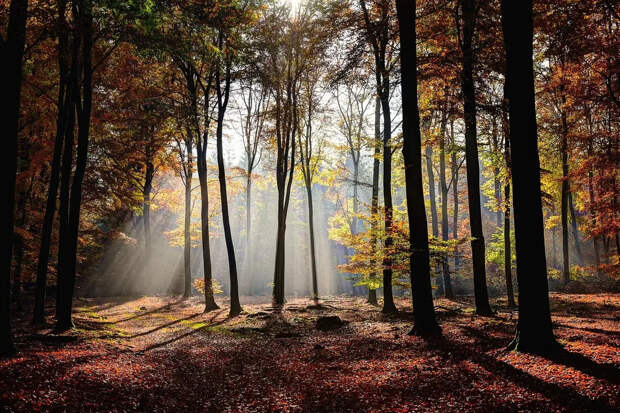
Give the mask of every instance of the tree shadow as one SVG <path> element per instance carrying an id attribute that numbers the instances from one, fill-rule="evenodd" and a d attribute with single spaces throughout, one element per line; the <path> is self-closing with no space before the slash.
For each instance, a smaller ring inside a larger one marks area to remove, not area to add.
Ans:
<path id="1" fill-rule="evenodd" d="M 197 328 L 185 333 L 178 335 L 161 342 L 155 343 L 147 347 L 139 352 L 147 352 L 158 348 L 163 347 L 199 333 L 203 333 L 216 326 L 223 324 L 232 319 L 231 317 L 227 316 L 227 317 L 217 322 L 207 324 L 207 325 Z M 215 320 L 220 313 L 225 310 L 219 310 L 208 322 Z"/>
<path id="2" fill-rule="evenodd" d="M 438 337 L 432 341 L 431 346 L 442 353 L 447 360 L 469 360 L 476 363 L 493 374 L 497 375 L 520 386 L 549 398 L 562 405 L 574 408 L 580 407 L 585 411 L 613 412 L 617 410 L 610 405 L 608 401 L 601 398 L 594 400 L 577 392 L 573 389 L 550 382 L 545 381 L 531 374 L 486 354 L 485 352 L 471 350 L 444 337 Z M 588 366 L 596 365 L 595 370 L 602 367 L 589 360 Z M 576 366 L 584 360 L 579 359 L 572 363 Z"/>
<path id="3" fill-rule="evenodd" d="M 177 319 L 173 321 L 160 325 L 152 329 L 142 332 L 126 337 L 127 339 L 131 339 L 144 336 L 174 325 L 186 321 L 190 320 L 198 316 L 203 314 L 202 312 L 200 313 L 196 313 L 186 317 Z"/>

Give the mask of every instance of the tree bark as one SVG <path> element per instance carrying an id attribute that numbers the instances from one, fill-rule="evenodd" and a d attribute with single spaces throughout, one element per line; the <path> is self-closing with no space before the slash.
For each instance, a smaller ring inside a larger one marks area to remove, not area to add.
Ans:
<path id="1" fill-rule="evenodd" d="M 225 69 L 224 90 L 222 90 L 220 82 L 220 68 L 216 68 L 216 85 L 218 104 L 218 112 L 216 138 L 217 144 L 218 178 L 219 177 L 222 217 L 228 259 L 230 280 L 230 309 L 229 314 L 231 317 L 240 314 L 242 310 L 239 299 L 239 293 L 237 267 L 235 254 L 230 224 L 227 193 L 227 187 L 223 151 L 223 125 L 229 98 L 231 79 L 231 57 L 226 55 Z M 220 49 L 223 44 L 223 38 L 220 34 Z"/>
<path id="2" fill-rule="evenodd" d="M 432 145 L 428 141 L 425 150 L 425 155 L 427 174 L 429 182 L 429 195 L 431 214 L 431 223 L 432 233 L 433 237 L 438 238 L 439 236 L 437 207 L 436 202 L 435 183 L 433 167 L 432 163 L 433 151 Z"/>
<path id="3" fill-rule="evenodd" d="M 306 182 L 305 186 L 306 188 L 308 204 L 308 220 L 309 226 L 311 263 L 312 277 L 313 299 L 317 303 L 319 298 L 318 289 L 317 269 L 316 262 L 315 241 L 314 220 L 312 192 L 312 187 L 310 182 Z"/>
<path id="4" fill-rule="evenodd" d="M 459 166 L 457 165 L 456 148 L 454 133 L 453 122 L 451 122 L 451 144 L 452 148 L 451 159 L 451 174 L 453 197 L 453 220 L 452 224 L 453 232 L 453 239 L 458 241 L 458 226 L 459 204 L 458 190 L 459 178 Z M 454 271 L 457 275 L 459 268 L 459 252 L 458 245 L 456 245 L 454 255 Z"/>
<path id="5" fill-rule="evenodd" d="M 568 130 L 566 118 L 566 114 L 562 111 L 562 129 L 561 144 L 560 148 L 561 152 L 562 171 L 561 194 L 561 217 L 562 239 L 562 254 L 563 262 L 562 281 L 564 285 L 568 284 L 570 280 L 570 263 L 569 250 L 568 227 L 568 208 L 569 186 L 568 175 L 569 171 L 568 158 Z"/>
<path id="6" fill-rule="evenodd" d="M 15 194 L 17 167 L 17 155 L 23 59 L 28 2 L 24 0 L 11 0 L 7 39 L 0 44 L 5 70 L 5 75 L 3 89 L 6 109 L 2 111 L 2 124 L 6 131 L 6 139 L 4 157 L 5 162 L 6 202 L 7 209 L 5 219 L 5 239 L 8 243 L 4 248 L 4 259 L 5 273 L 0 282 L 0 355 L 10 355 L 16 351 L 13 340 L 10 317 L 10 278 L 13 243 L 15 203 Z"/>
<path id="7" fill-rule="evenodd" d="M 436 321 L 432 297 L 430 269 L 428 231 L 424 199 L 422 175 L 422 159 L 420 121 L 417 98 L 417 71 L 415 17 L 415 2 L 403 0 L 397 0 L 396 5 L 400 31 L 401 80 L 403 115 L 403 153 L 405 168 L 407 206 L 409 222 L 409 236 L 411 252 L 410 259 L 410 271 L 412 290 L 414 325 L 410 333 L 423 336 L 440 333 L 440 328 Z"/>
<path id="8" fill-rule="evenodd" d="M 71 188 L 66 244 L 64 251 L 63 258 L 66 262 L 60 268 L 64 273 L 58 277 L 62 282 L 61 287 L 63 300 L 62 307 L 57 323 L 57 329 L 62 331 L 72 327 L 72 304 L 76 275 L 77 251 L 82 195 L 82 185 L 85 174 L 88 155 L 88 149 L 90 130 L 90 123 L 92 104 L 92 65 L 91 61 L 92 43 L 92 3 L 88 0 L 83 0 L 74 8 L 74 12 L 78 19 L 79 33 L 81 40 L 80 76 L 75 79 L 75 85 L 76 91 L 74 95 L 77 115 L 78 131 L 76 164 Z"/>
<path id="9" fill-rule="evenodd" d="M 502 127 L 504 138 L 504 159 L 506 171 L 506 180 L 504 184 L 504 224 L 503 228 L 504 232 L 504 272 L 506 284 L 507 296 L 507 303 L 509 307 L 516 307 L 514 295 L 514 291 L 512 279 L 512 256 L 511 247 L 510 224 L 510 211 L 511 207 L 510 202 L 511 189 L 510 185 L 511 169 L 510 144 L 510 136 L 509 132 L 510 128 L 508 120 L 508 101 L 505 81 L 504 90 L 504 99 L 502 105 Z"/>
<path id="10" fill-rule="evenodd" d="M 65 13 L 61 11 L 58 18 L 58 57 L 59 79 L 59 90 L 57 102 L 58 107 L 57 120 L 57 128 L 50 174 L 50 181 L 47 196 L 45 213 L 41 233 L 41 239 L 37 265 L 34 312 L 33 317 L 33 323 L 38 324 L 45 323 L 45 313 L 44 309 L 47 285 L 47 276 L 54 218 L 56 212 L 60 175 L 61 158 L 65 134 L 65 129 L 69 108 L 71 108 L 70 95 L 67 90 L 68 86 L 68 70 L 67 53 L 68 33 L 62 17 Z M 59 10 L 65 10 L 64 2 L 60 1 Z"/>
<path id="11" fill-rule="evenodd" d="M 439 175 L 441 194 L 441 217 L 442 241 L 447 242 L 449 238 L 448 211 L 448 192 L 449 190 L 446 179 L 445 140 L 447 115 L 447 107 L 443 107 L 439 141 L 440 152 L 439 156 L 440 168 Z M 452 290 L 450 273 L 448 259 L 447 255 L 442 257 L 442 269 L 444 293 L 446 298 L 455 298 Z"/>
<path id="12" fill-rule="evenodd" d="M 377 96 L 375 100 L 375 120 L 374 127 L 375 131 L 372 184 L 371 205 L 371 229 L 372 233 L 371 240 L 371 248 L 373 260 L 372 265 L 375 266 L 374 258 L 376 254 L 377 246 L 377 239 L 378 223 L 375 218 L 378 211 L 379 175 L 380 162 L 379 158 L 381 154 L 381 107 L 380 98 Z M 377 298 L 376 289 L 372 288 L 368 288 L 368 302 L 373 305 L 378 305 Z M 377 278 L 378 274 L 375 272 L 372 276 L 373 278 Z"/>
<path id="13" fill-rule="evenodd" d="M 383 81 L 383 88 L 381 98 L 383 118 L 383 178 L 384 210 L 385 214 L 384 221 L 384 225 L 386 234 L 385 239 L 385 250 L 389 251 L 393 244 L 393 238 L 391 234 L 392 229 L 393 209 L 391 183 L 391 170 L 392 150 L 390 145 L 391 137 L 391 117 L 389 103 L 389 78 L 386 74 Z M 384 313 L 395 313 L 397 310 L 393 300 L 392 279 L 393 274 L 392 265 L 392 260 L 388 253 L 385 252 L 383 262 L 383 277 L 384 301 L 382 311 Z"/>
<path id="14" fill-rule="evenodd" d="M 476 99 L 473 74 L 474 64 L 473 38 L 475 27 L 476 13 L 476 0 L 460 0 L 463 23 L 463 34 L 461 42 L 461 47 L 463 56 L 462 85 L 464 100 L 466 163 L 470 227 L 472 239 L 471 243 L 476 313 L 480 315 L 492 315 L 493 313 L 489 304 L 486 280 L 485 257 L 485 244 L 482 225 L 480 194 L 478 149 L 477 144 Z"/>
<path id="15" fill-rule="evenodd" d="M 510 136 L 515 138 L 511 140 L 513 194 L 517 263 L 517 274 L 519 285 L 519 318 L 515 337 L 510 346 L 516 350 L 535 353 L 548 353 L 556 349 L 557 345 L 553 333 L 550 313 L 544 239 L 544 225 L 542 211 L 542 206 L 534 89 L 533 50 L 533 31 L 532 0 L 519 1 L 501 0 L 502 22 L 506 52 L 506 77 L 509 106 Z"/>

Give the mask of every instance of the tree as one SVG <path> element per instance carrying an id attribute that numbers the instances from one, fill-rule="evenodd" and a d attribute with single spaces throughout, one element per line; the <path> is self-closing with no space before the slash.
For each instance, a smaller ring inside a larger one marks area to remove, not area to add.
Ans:
<path id="1" fill-rule="evenodd" d="M 267 90 L 254 78 L 254 74 L 250 74 L 249 79 L 240 81 L 241 94 L 243 103 L 244 113 L 240 111 L 241 129 L 243 132 L 243 144 L 246 160 L 246 185 L 245 189 L 246 201 L 246 228 L 245 261 L 246 267 L 249 268 L 249 262 L 253 259 L 252 232 L 252 204 L 251 200 L 253 177 L 254 171 L 260 163 L 262 156 L 261 144 L 265 139 L 267 111 L 270 104 L 270 96 Z M 254 271 L 249 271 L 249 294 L 253 296 L 254 286 Z"/>
<path id="2" fill-rule="evenodd" d="M 373 4 L 372 13 L 367 6 L 366 0 L 360 0 L 360 5 L 363 13 L 364 27 L 367 42 L 370 43 L 374 58 L 377 95 L 380 99 L 383 118 L 383 182 L 384 204 L 384 223 L 386 234 L 385 247 L 388 251 L 393 243 L 391 232 L 393 217 L 392 191 L 391 187 L 392 171 L 392 156 L 393 152 L 391 138 L 392 132 L 390 100 L 390 74 L 394 66 L 392 57 L 394 28 L 389 22 L 393 22 L 393 13 L 391 0 L 380 0 Z M 383 277 L 384 299 L 382 313 L 393 313 L 398 312 L 393 300 L 392 285 L 392 265 L 389 253 L 385 254 L 383 261 Z"/>
<path id="3" fill-rule="evenodd" d="M 519 285 L 519 316 L 515 338 L 509 347 L 520 351 L 536 353 L 548 353 L 556 349 L 557 345 L 553 333 L 549 305 L 542 208 L 534 87 L 533 52 L 533 33 L 532 0 L 517 2 L 506 0 L 501 2 L 502 23 L 506 53 L 506 88 L 508 97 L 511 144 L 513 194 L 517 264 L 517 274 Z"/>
<path id="4" fill-rule="evenodd" d="M 60 223 L 58 294 L 56 314 L 57 318 L 57 330 L 68 330 L 73 325 L 71 317 L 76 272 L 78 235 L 80 223 L 80 213 L 82 201 L 82 185 L 86 169 L 90 131 L 93 86 L 92 81 L 93 72 L 92 57 L 93 36 L 92 32 L 93 18 L 93 6 L 91 0 L 77 0 L 72 3 L 72 11 L 75 27 L 72 38 L 71 72 L 69 85 L 71 97 L 72 113 L 75 109 L 77 124 L 77 146 L 75 167 L 69 187 L 72 165 L 74 124 L 71 118 L 66 129 L 62 167 L 62 176 L 59 213 Z"/>
<path id="5" fill-rule="evenodd" d="M 409 222 L 410 256 L 410 266 L 414 319 L 414 326 L 410 334 L 425 335 L 436 333 L 440 330 L 435 318 L 431 289 L 428 234 L 424 197 L 422 189 L 422 166 L 420 120 L 417 99 L 417 69 L 415 19 L 416 8 L 414 3 L 402 0 L 397 0 L 396 3 L 400 33 L 401 80 L 403 112 L 403 152 L 405 168 L 407 206 Z"/>
<path id="6" fill-rule="evenodd" d="M 317 96 L 317 91 L 321 78 L 318 69 L 309 71 L 302 81 L 302 97 L 307 115 L 305 121 L 302 120 L 302 124 L 301 128 L 304 132 L 300 134 L 298 142 L 300 159 L 300 166 L 307 197 L 308 211 L 308 219 L 310 243 L 310 254 L 312 281 L 312 299 L 318 304 L 319 295 L 315 244 L 314 211 L 312 192 L 312 188 L 321 163 L 323 159 L 322 151 L 324 151 L 325 141 L 321 136 L 317 136 L 313 128 L 313 120 L 316 115 L 315 112 L 321 101 L 321 96 Z"/>
<path id="7" fill-rule="evenodd" d="M 4 157 L 6 188 L 6 200 L 7 210 L 5 220 L 5 239 L 8 243 L 4 248 L 5 257 L 3 261 L 5 267 L 0 286 L 0 356 L 9 355 L 15 352 L 11 328 L 10 313 L 10 279 L 13 243 L 15 204 L 15 194 L 17 166 L 17 152 L 20 109 L 23 57 L 25 41 L 28 0 L 12 0 L 10 6 L 10 13 L 7 35 L 3 33 L 0 39 L 0 51 L 5 69 L 3 79 L 3 94 L 6 98 L 7 110 L 2 111 L 2 123 L 7 128 L 6 133 L 7 139 Z"/>
<path id="8" fill-rule="evenodd" d="M 231 80 L 232 52 L 230 49 L 229 40 L 220 28 L 218 39 L 218 47 L 223 53 L 223 61 L 218 64 L 215 70 L 215 83 L 217 94 L 217 132 L 216 130 L 217 148 L 218 174 L 220 185 L 222 216 L 223 225 L 228 258 L 230 279 L 230 305 L 229 316 L 237 316 L 241 311 L 241 306 L 239 300 L 238 282 L 237 273 L 237 267 L 233 243 L 230 226 L 226 185 L 226 179 L 223 152 L 223 124 L 230 95 Z M 224 67 L 224 85 L 222 89 L 222 63 Z"/>
<path id="9" fill-rule="evenodd" d="M 475 61 L 473 44 L 477 11 L 479 6 L 476 0 L 459 0 L 459 7 L 461 14 L 462 24 L 457 18 L 457 28 L 459 32 L 459 42 L 462 53 L 462 90 L 464 101 L 465 135 L 466 163 L 470 226 L 472 239 L 471 243 L 476 311 L 480 315 L 489 315 L 493 313 L 489 304 L 486 280 L 485 257 L 485 247 L 482 223 L 480 195 L 478 147 L 477 138 L 476 103 L 475 87 L 473 74 Z"/>

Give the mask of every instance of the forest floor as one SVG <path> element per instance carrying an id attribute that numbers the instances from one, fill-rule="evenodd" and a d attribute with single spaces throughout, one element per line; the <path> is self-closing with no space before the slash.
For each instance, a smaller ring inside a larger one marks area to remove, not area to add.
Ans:
<path id="1" fill-rule="evenodd" d="M 155 297 L 75 300 L 75 330 L 57 337 L 48 326 L 34 331 L 25 318 L 16 320 L 16 340 L 21 352 L 14 358 L 0 360 L 0 411 L 257 411 L 306 412 L 427 411 L 618 411 L 620 407 L 620 294 L 585 295 L 552 294 L 551 299 L 555 333 L 567 352 L 550 359 L 503 350 L 513 335 L 517 313 L 495 299 L 496 317 L 476 317 L 470 299 L 436 300 L 436 306 L 444 337 L 428 341 L 407 335 L 412 323 L 408 300 L 399 300 L 400 315 L 386 316 L 361 298 L 331 297 L 322 300 L 322 308 L 315 308 L 309 299 L 290 299 L 282 311 L 274 311 L 269 304 L 245 304 L 243 315 L 230 319 L 224 299 L 222 309 L 204 314 L 199 298 Z M 328 332 L 318 331 L 315 326 L 318 316 L 336 315 L 346 322 L 343 327 Z"/>

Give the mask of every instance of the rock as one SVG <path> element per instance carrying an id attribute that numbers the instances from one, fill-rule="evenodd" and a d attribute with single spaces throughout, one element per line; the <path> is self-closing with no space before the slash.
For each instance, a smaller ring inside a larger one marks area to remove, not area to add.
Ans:
<path id="1" fill-rule="evenodd" d="M 345 324 L 338 316 L 326 316 L 322 317 L 319 317 L 316 322 L 316 328 L 321 331 L 329 331 L 337 329 L 341 327 Z"/>

